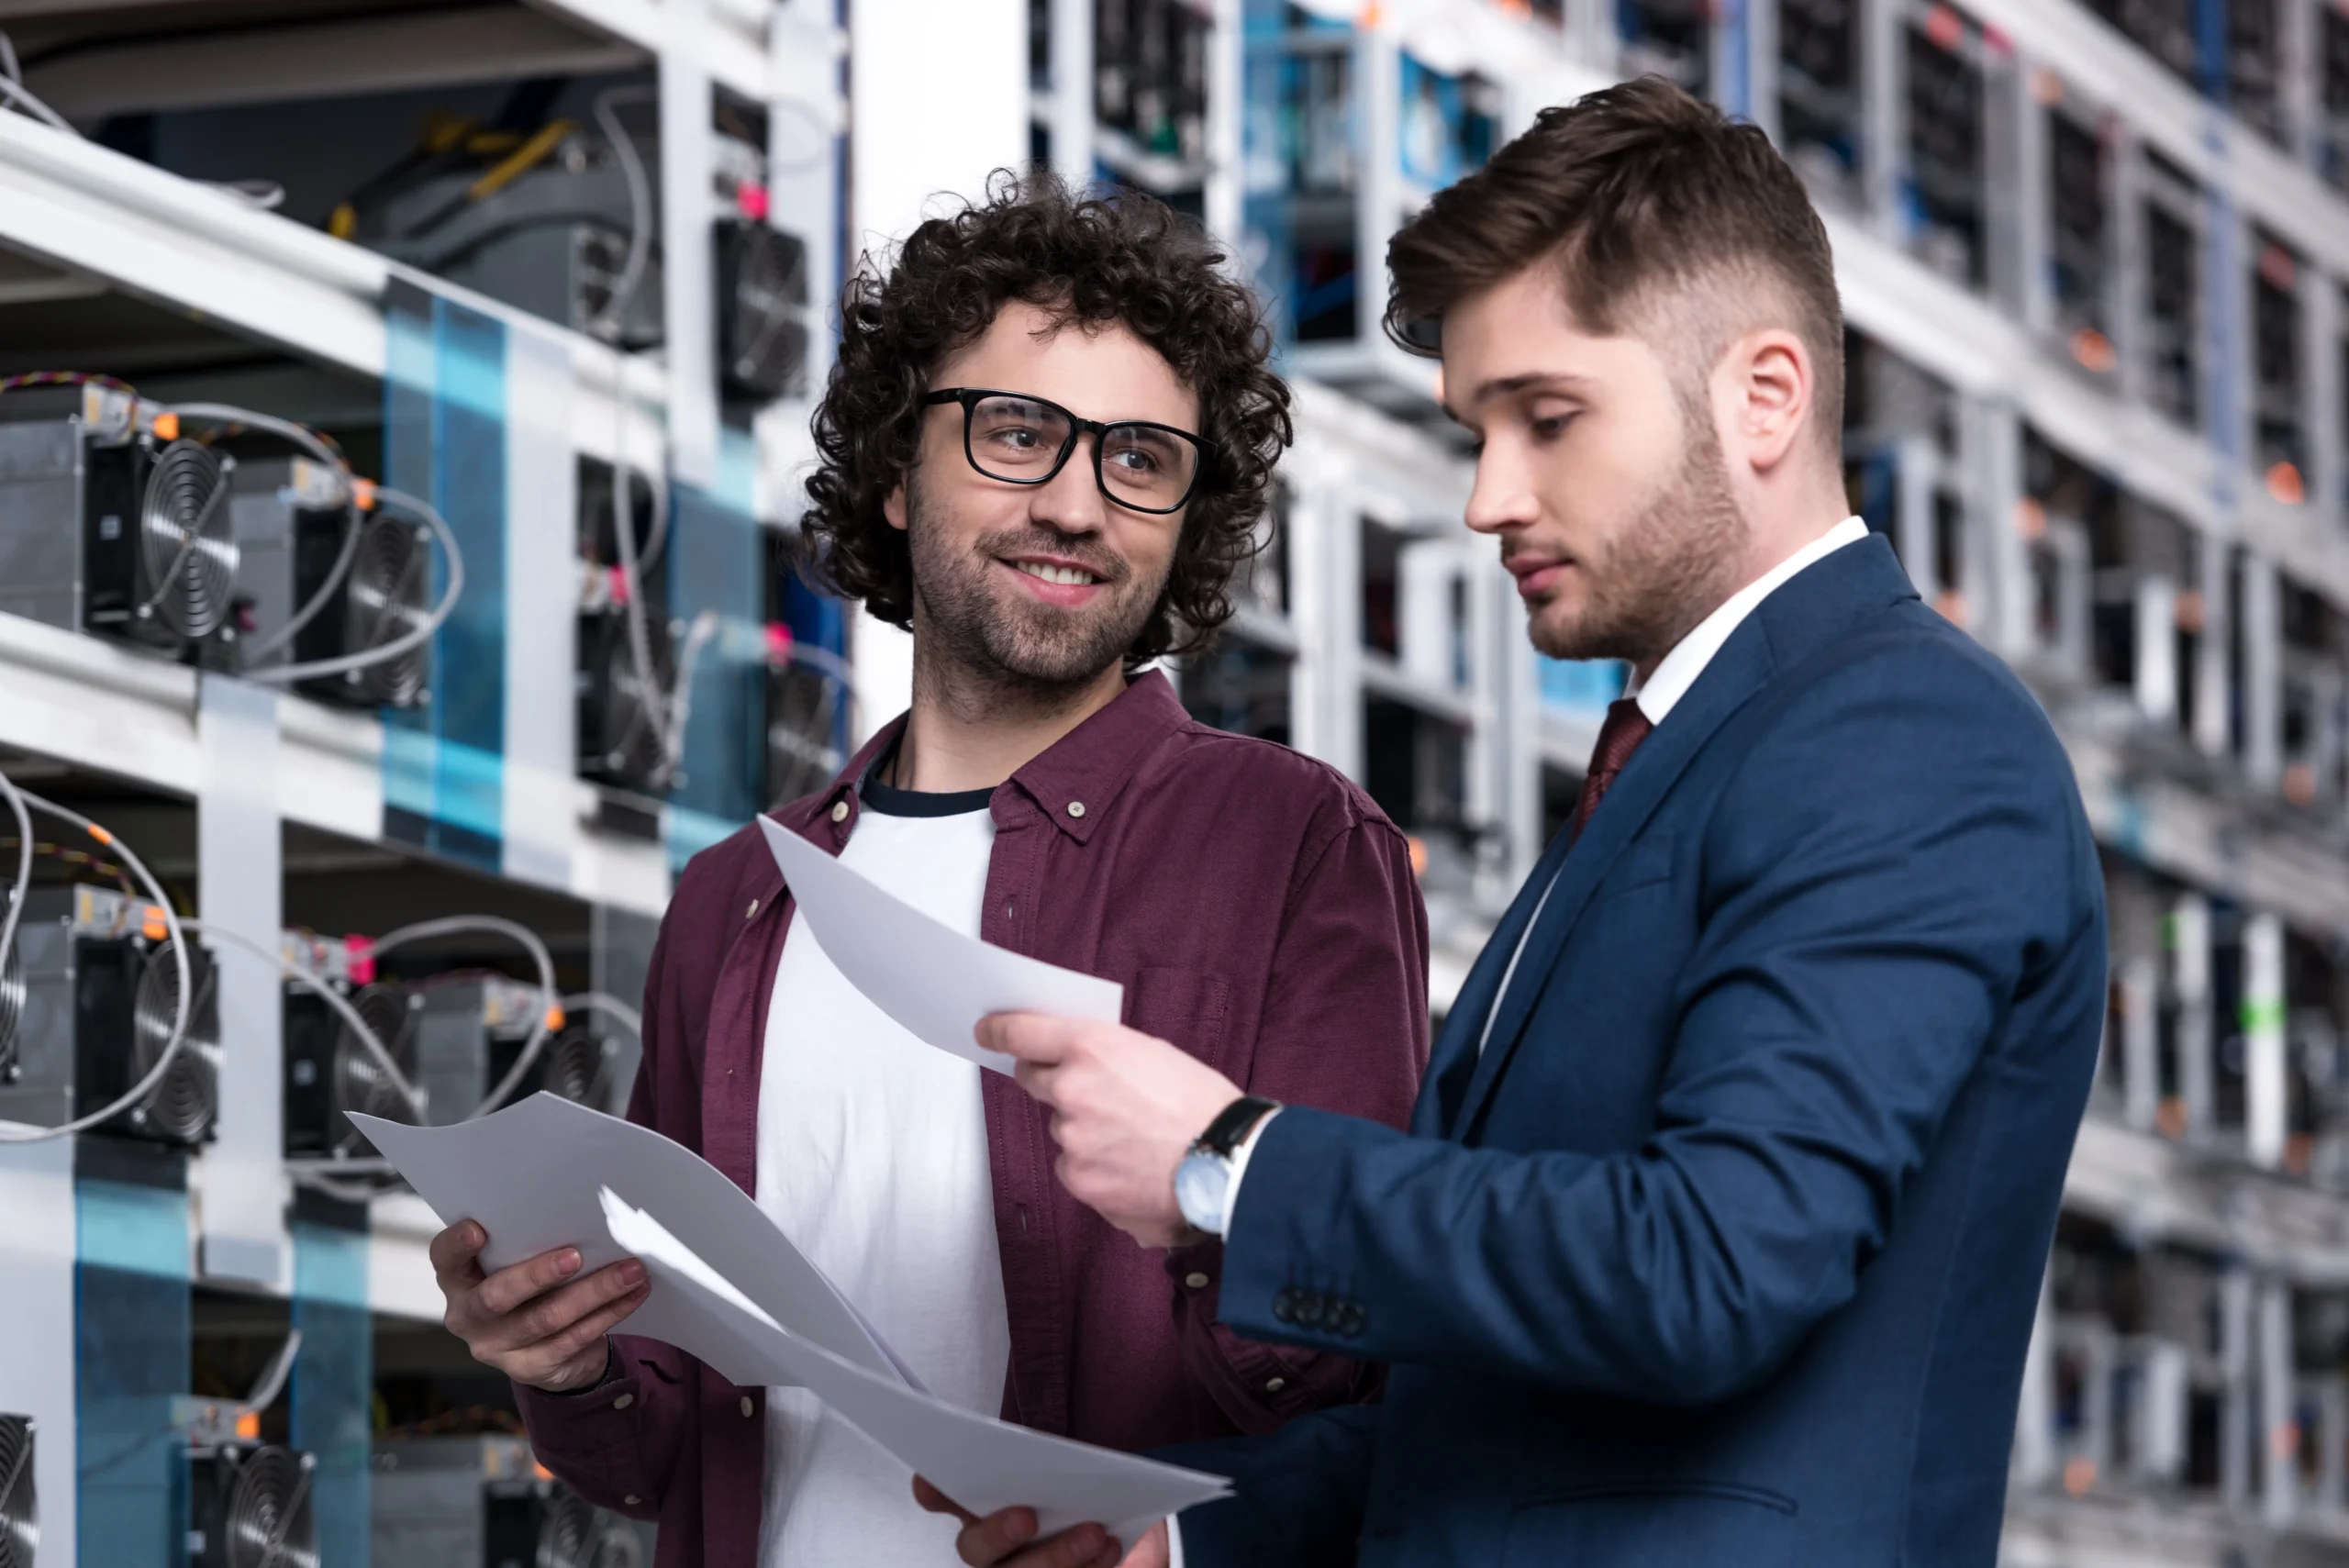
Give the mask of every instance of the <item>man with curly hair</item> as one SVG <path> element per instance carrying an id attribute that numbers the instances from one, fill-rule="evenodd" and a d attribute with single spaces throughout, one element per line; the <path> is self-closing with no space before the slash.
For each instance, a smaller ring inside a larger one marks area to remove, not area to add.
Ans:
<path id="1" fill-rule="evenodd" d="M 1359 790 L 1324 764 L 1192 721 L 1152 660 L 1197 648 L 1230 614 L 1230 580 L 1250 552 L 1290 421 L 1257 304 L 1203 235 L 1147 197 L 1078 200 L 1054 182 L 997 182 L 986 201 L 918 228 L 885 272 L 869 263 L 846 294 L 841 349 L 814 428 L 820 458 L 802 527 L 816 580 L 913 634 L 913 708 L 879 730 L 828 789 L 778 810 L 777 819 L 935 918 L 998 945 L 1122 983 L 1128 1020 L 1266 1098 L 1402 1124 L 1425 1056 L 1426 925 L 1404 837 Z M 1271 1429 L 1301 1412 L 1366 1396 L 1373 1373 L 1346 1356 L 1242 1342 L 1219 1323 L 1220 1244 L 1202 1236 L 1145 1251 L 1072 1198 L 1059 1182 L 1048 1114 L 1011 1081 L 918 1042 L 856 994 L 806 932 L 758 832 L 747 828 L 689 864 L 664 922 L 645 997 L 644 1056 L 629 1114 L 696 1150 L 736 1179 L 829 1275 L 933 1393 L 1046 1430 L 1125 1449 Z M 614 1333 L 647 1289 L 632 1262 L 581 1277 L 569 1249 L 482 1277 L 479 1226 L 458 1225 L 433 1245 L 451 1323 L 481 1360 L 511 1374 L 539 1457 L 593 1503 L 659 1522 L 663 1568 L 951 1562 L 955 1523 L 912 1508 L 908 1473 L 796 1389 L 737 1388 L 668 1345 Z"/>

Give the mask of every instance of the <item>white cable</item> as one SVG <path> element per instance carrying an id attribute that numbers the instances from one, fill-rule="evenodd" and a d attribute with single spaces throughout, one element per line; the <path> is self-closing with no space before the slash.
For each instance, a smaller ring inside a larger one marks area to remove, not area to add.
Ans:
<path id="1" fill-rule="evenodd" d="M 536 933 L 514 921 L 490 915 L 462 915 L 431 919 L 404 927 L 375 940 L 372 950 L 377 955 L 407 943 L 465 931 L 487 931 L 508 937 L 528 950 L 540 976 L 541 1005 L 531 1032 L 512 1067 L 466 1120 L 487 1117 L 512 1094 L 537 1058 L 562 1010 L 551 953 Z"/>
<path id="2" fill-rule="evenodd" d="M 146 889 L 165 924 L 177 977 L 176 1002 L 173 1025 L 166 1044 L 146 1074 L 114 1103 L 88 1115 L 47 1129 L 0 1123 L 0 1143 L 34 1143 L 75 1135 L 113 1119 L 144 1100 L 161 1082 L 184 1046 L 194 990 L 185 931 L 159 883 L 129 846 L 84 816 L 10 784 L 7 790 L 13 800 L 40 809 L 82 829 L 122 861 Z"/>
<path id="3" fill-rule="evenodd" d="M 665 784 L 673 780 L 682 758 L 685 730 L 691 708 L 691 681 L 703 650 L 718 629 L 718 617 L 714 610 L 706 609 L 696 615 L 678 659 L 675 680 L 669 704 L 669 730 L 661 738 L 664 773 L 661 782 Z"/>
<path id="4" fill-rule="evenodd" d="M 618 103 L 649 101 L 655 95 L 650 88 L 636 87 L 609 89 L 595 99 L 592 111 L 622 168 L 630 203 L 631 228 L 629 250 L 621 271 L 604 310 L 589 324 L 590 330 L 607 328 L 617 345 L 623 314 L 640 284 L 649 256 L 653 217 L 649 179 L 639 150 L 614 111 Z"/>
<path id="5" fill-rule="evenodd" d="M 80 133 L 65 119 L 18 83 L 6 76 L 0 76 L 0 97 L 11 102 L 23 112 L 66 134 L 78 138 Z"/>
<path id="6" fill-rule="evenodd" d="M 187 929 L 199 932 L 214 942 L 225 940 L 273 964 L 284 978 L 322 997 L 359 1039 L 420 1122 L 425 1111 L 421 1093 L 407 1080 L 386 1048 L 352 1003 L 328 983 L 301 966 L 287 961 L 282 952 L 240 933 L 200 921 L 188 921 Z"/>
<path id="7" fill-rule="evenodd" d="M 17 825 L 19 842 L 19 863 L 17 877 L 5 914 L 0 916 L 0 979 L 5 981 L 24 902 L 28 891 L 32 867 L 34 840 L 28 812 L 23 797 L 12 782 L 0 773 L 0 796 L 5 796 Z M 24 1026 L 20 1018 L 16 1027 L 21 1029 Z"/>
<path id="8" fill-rule="evenodd" d="M 447 581 L 442 596 L 422 623 L 392 640 L 373 648 L 328 659 L 285 664 L 244 673 L 246 678 L 257 683 L 281 684 L 370 667 L 393 660 L 429 641 L 453 612 L 464 583 L 462 557 L 452 531 L 436 508 L 417 498 L 388 488 L 377 488 L 377 506 L 406 513 L 429 526 L 442 548 L 447 563 Z"/>

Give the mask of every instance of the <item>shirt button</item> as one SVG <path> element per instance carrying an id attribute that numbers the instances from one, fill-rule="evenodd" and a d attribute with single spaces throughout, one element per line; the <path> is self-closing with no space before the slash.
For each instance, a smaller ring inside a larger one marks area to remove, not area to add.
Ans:
<path id="1" fill-rule="evenodd" d="M 1276 1375 L 1268 1379 L 1264 1385 L 1266 1392 L 1275 1394 L 1286 1388 L 1286 1378 Z"/>
<path id="2" fill-rule="evenodd" d="M 746 1395 L 741 1397 L 740 1404 L 740 1410 L 743 1417 L 748 1418 L 753 1414 L 753 1401 L 751 1397 Z"/>
<path id="3" fill-rule="evenodd" d="M 830 812 L 830 819 L 835 823 L 844 822 L 848 816 L 850 808 L 847 801 L 843 799 L 835 803 Z"/>
<path id="4" fill-rule="evenodd" d="M 624 1410 L 629 1407 L 634 1402 L 634 1395 L 623 1393 L 614 1399 L 611 1407 L 616 1410 Z"/>
<path id="5" fill-rule="evenodd" d="M 754 897 L 749 903 L 746 912 L 746 919 L 754 917 L 760 906 L 760 900 Z"/>
<path id="6" fill-rule="evenodd" d="M 1202 1272 L 1193 1272 L 1186 1275 L 1184 1282 L 1186 1288 L 1196 1291 L 1206 1287 L 1209 1283 L 1209 1276 Z"/>
<path id="7" fill-rule="evenodd" d="M 640 1504 L 640 1500 L 639 1495 L 629 1494 L 624 1496 L 623 1501 L 625 1505 L 632 1507 Z"/>
<path id="8" fill-rule="evenodd" d="M 1068 805 L 1066 808 L 1068 815 L 1073 818 L 1082 818 L 1085 814 L 1085 807 L 1082 802 L 1073 800 Z"/>

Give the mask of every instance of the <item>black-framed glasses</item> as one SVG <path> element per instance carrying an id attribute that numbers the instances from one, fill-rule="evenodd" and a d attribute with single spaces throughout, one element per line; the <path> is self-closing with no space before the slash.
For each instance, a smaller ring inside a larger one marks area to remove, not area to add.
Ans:
<path id="1" fill-rule="evenodd" d="M 1097 486 L 1108 499 L 1128 509 L 1154 516 L 1176 512 L 1187 502 L 1204 465 L 1204 445 L 1197 434 L 1149 421 L 1130 420 L 1106 422 L 1084 419 L 1054 403 L 1025 394 L 982 388 L 952 388 L 933 392 L 923 398 L 923 406 L 959 403 L 964 412 L 964 453 L 973 469 L 986 478 L 1030 486 L 1048 483 L 1063 470 L 1082 434 L 1094 435 L 1093 464 Z"/>

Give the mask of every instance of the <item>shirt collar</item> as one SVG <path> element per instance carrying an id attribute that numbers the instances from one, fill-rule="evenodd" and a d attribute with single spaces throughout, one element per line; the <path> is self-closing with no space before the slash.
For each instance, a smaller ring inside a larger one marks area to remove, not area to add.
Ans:
<path id="1" fill-rule="evenodd" d="M 1025 795 L 1066 835 L 1085 843 L 1119 795 L 1144 754 L 1189 717 L 1164 674 L 1153 669 L 1131 681 L 1124 691 L 1016 772 L 996 792 L 997 824 L 1008 789 Z M 828 789 L 807 801 L 802 820 L 813 824 L 843 802 L 849 806 L 835 827 L 835 850 L 852 826 L 860 791 L 870 772 L 901 733 L 907 717 L 902 714 L 877 731 L 844 766 Z"/>
<path id="2" fill-rule="evenodd" d="M 1627 692 L 1652 725 L 1661 724 L 1742 621 L 1780 586 L 1830 553 L 1865 539 L 1869 531 L 1864 519 L 1854 515 L 1846 518 L 1728 598 L 1667 653 L 1644 683 L 1635 681 Z"/>

